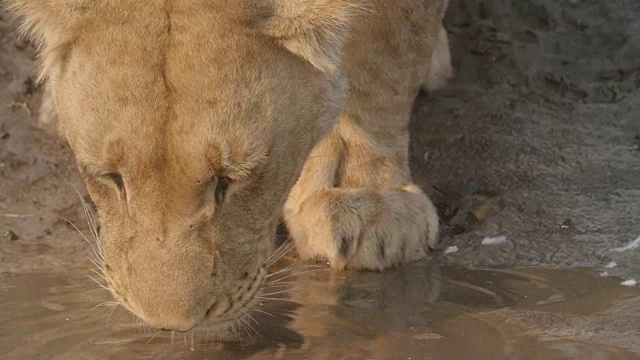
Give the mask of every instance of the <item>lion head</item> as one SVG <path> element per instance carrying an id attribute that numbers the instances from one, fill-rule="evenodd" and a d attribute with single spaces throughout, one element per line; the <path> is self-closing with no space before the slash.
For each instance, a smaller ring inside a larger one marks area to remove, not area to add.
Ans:
<path id="1" fill-rule="evenodd" d="M 338 117 L 347 90 L 338 64 L 351 16 L 357 7 L 348 1 L 304 0 L 173 0 L 158 1 L 116 0 L 10 0 L 10 7 L 25 19 L 25 27 L 41 46 L 42 74 L 51 87 L 63 133 L 73 151 L 80 172 L 98 211 L 104 244 L 104 273 L 113 294 L 127 309 L 156 328 L 186 331 L 200 324 L 220 323 L 239 316 L 252 306 L 266 277 L 265 261 L 270 254 L 281 209 L 312 147 L 329 131 Z"/>

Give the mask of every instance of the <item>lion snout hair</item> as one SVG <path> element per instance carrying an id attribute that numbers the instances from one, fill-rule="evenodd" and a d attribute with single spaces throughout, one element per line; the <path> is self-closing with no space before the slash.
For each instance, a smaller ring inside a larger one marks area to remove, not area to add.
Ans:
<path id="1" fill-rule="evenodd" d="M 129 310 L 155 328 L 187 331 L 198 325 L 204 318 L 216 299 L 215 285 L 217 280 L 216 275 L 214 257 L 206 255 L 212 251 L 194 241 L 174 241 L 153 238 L 135 240 L 125 255 L 114 249 L 107 252 L 105 274 L 112 292 Z"/>

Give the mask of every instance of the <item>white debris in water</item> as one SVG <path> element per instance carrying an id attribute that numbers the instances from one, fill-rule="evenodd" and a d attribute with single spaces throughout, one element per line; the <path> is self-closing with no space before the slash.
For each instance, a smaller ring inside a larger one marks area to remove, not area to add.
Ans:
<path id="1" fill-rule="evenodd" d="M 617 267 L 617 263 L 614 261 L 610 262 L 605 266 L 605 269 L 609 269 Z"/>
<path id="2" fill-rule="evenodd" d="M 638 237 L 638 238 L 626 245 L 622 247 L 618 248 L 611 249 L 611 251 L 618 252 L 622 252 L 636 248 L 640 247 L 640 237 Z"/>
<path id="3" fill-rule="evenodd" d="M 601 277 L 605 277 L 609 276 L 609 272 L 608 271 L 604 271 L 599 274 Z"/>
<path id="4" fill-rule="evenodd" d="M 506 243 L 507 239 L 507 237 L 505 236 L 497 236 L 495 237 L 485 237 L 482 241 L 482 245 L 498 245 Z"/>
<path id="5" fill-rule="evenodd" d="M 42 300 L 44 301 L 41 301 L 42 306 L 50 310 L 58 311 L 62 311 L 65 310 L 65 306 L 62 305 L 58 303 L 48 301 Z"/>
<path id="6" fill-rule="evenodd" d="M 626 280 L 620 283 L 620 285 L 631 287 L 635 286 L 637 283 L 635 279 L 628 279 L 630 280 Z"/>
<path id="7" fill-rule="evenodd" d="M 435 333 L 425 333 L 421 334 L 413 336 L 414 339 L 419 340 L 435 340 L 443 338 L 443 336 L 439 334 Z"/>
<path id="8" fill-rule="evenodd" d="M 460 251 L 459 250 L 458 246 L 454 245 L 455 246 L 451 246 L 447 247 L 444 251 L 444 254 L 448 254 L 458 252 L 456 251 Z"/>

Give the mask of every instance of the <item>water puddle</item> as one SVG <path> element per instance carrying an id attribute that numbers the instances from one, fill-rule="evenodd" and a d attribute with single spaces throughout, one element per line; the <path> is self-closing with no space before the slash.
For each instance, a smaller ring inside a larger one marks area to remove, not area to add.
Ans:
<path id="1" fill-rule="evenodd" d="M 205 358 L 246 359 L 280 358 L 285 359 L 533 359 L 639 359 L 640 348 L 640 289 L 620 286 L 620 280 L 600 277 L 590 270 L 509 269 L 467 269 L 414 264 L 384 273 L 334 273 L 322 270 L 291 277 L 290 292 L 277 296 L 283 299 L 266 303 L 255 312 L 221 342 L 217 333 L 202 331 L 185 335 L 168 333 L 147 329 L 121 307 L 95 306 L 112 300 L 105 290 L 97 288 L 83 273 L 61 275 L 6 275 L 0 279 L 0 353 L 11 359 L 103 359 L 107 358 L 201 359 Z"/>

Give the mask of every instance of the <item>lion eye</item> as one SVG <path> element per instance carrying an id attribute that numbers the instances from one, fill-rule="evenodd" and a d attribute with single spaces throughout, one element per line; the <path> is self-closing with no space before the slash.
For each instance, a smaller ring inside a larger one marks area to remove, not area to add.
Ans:
<path id="1" fill-rule="evenodd" d="M 224 203 L 229 185 L 230 183 L 230 179 L 226 177 L 219 177 L 221 178 L 217 178 L 217 182 L 215 186 L 214 196 L 215 198 L 216 204 L 220 204 Z"/>
<path id="2" fill-rule="evenodd" d="M 105 178 L 110 180 L 111 181 L 117 186 L 119 190 L 123 192 L 125 191 L 125 187 L 124 182 L 122 177 L 119 173 L 113 172 L 112 173 L 108 173 L 104 175 Z"/>

